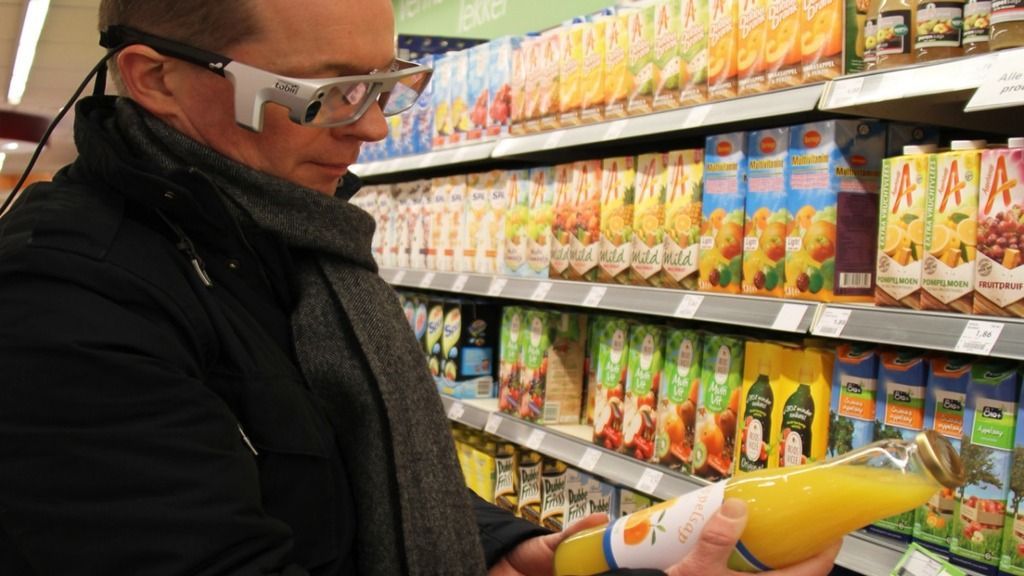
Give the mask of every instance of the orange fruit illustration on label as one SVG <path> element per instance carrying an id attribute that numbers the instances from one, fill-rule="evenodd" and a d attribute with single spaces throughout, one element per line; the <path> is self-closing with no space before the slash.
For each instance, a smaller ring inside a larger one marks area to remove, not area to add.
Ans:
<path id="1" fill-rule="evenodd" d="M 831 222 L 823 221 L 819 221 L 813 223 L 807 231 L 804 237 L 803 245 L 813 259 L 820 263 L 835 255 L 836 227 Z"/>
<path id="2" fill-rule="evenodd" d="M 648 508 L 634 513 L 627 518 L 625 527 L 623 531 L 623 540 L 628 545 L 636 545 L 644 543 L 652 528 L 651 517 L 655 510 L 651 508 Z"/>

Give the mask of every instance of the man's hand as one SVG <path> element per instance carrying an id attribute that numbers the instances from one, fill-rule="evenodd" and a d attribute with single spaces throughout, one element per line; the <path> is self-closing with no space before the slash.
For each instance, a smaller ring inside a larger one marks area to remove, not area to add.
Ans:
<path id="1" fill-rule="evenodd" d="M 583 530 L 608 523 L 608 517 L 604 514 L 594 514 L 584 518 L 565 531 L 558 533 L 535 537 L 521 543 L 507 554 L 489 570 L 489 576 L 549 576 L 553 575 L 554 559 L 554 550 L 563 540 Z"/>

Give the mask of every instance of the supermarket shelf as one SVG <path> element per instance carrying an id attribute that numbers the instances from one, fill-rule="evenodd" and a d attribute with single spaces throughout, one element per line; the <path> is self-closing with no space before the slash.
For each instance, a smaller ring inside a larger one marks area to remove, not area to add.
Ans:
<path id="1" fill-rule="evenodd" d="M 470 274 L 448 273 L 381 268 L 380 275 L 395 286 L 501 298 L 546 304 L 568 305 L 634 314 L 650 315 L 806 334 L 810 330 L 818 304 L 777 299 L 691 292 L 679 290 L 538 279 L 532 279 Z"/>
<path id="2" fill-rule="evenodd" d="M 353 173 L 365 178 L 408 173 L 428 170 L 442 166 L 452 166 L 485 160 L 490 158 L 497 142 L 492 140 L 453 148 L 434 151 L 424 154 L 400 157 L 383 161 L 351 165 L 350 169 Z"/>

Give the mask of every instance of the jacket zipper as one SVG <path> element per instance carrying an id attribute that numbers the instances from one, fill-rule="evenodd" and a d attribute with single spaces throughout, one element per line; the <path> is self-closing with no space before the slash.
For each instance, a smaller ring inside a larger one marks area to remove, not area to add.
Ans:
<path id="1" fill-rule="evenodd" d="M 253 454 L 255 456 L 259 456 L 258 452 L 249 438 L 242 427 L 240 423 L 236 423 L 241 436 L 242 440 Z"/>
<path id="2" fill-rule="evenodd" d="M 193 268 L 201 281 L 208 289 L 214 286 L 211 278 L 206 271 L 204 262 L 190 239 L 178 225 L 170 221 L 160 210 L 156 210 L 158 214 L 164 221 L 177 235 L 179 240 L 176 245 L 176 248 L 188 257 Z"/>

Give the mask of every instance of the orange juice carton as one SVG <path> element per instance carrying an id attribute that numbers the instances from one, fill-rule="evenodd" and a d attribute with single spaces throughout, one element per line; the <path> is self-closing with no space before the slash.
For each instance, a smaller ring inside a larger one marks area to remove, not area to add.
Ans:
<path id="1" fill-rule="evenodd" d="M 584 69 L 583 34 L 587 25 L 580 19 L 576 19 L 571 23 L 563 26 L 560 47 L 561 52 L 559 63 L 559 126 L 573 126 L 580 124 L 580 118 L 582 99 L 582 80 Z"/>
<path id="2" fill-rule="evenodd" d="M 528 277 L 541 278 L 548 277 L 551 260 L 551 235 L 554 218 L 555 170 L 551 167 L 536 167 L 529 170 L 530 181 L 528 192 L 529 220 L 526 226 L 526 264 L 520 275 Z"/>
<path id="3" fill-rule="evenodd" d="M 761 93 L 767 89 L 767 82 L 765 70 L 765 60 L 768 25 L 768 0 L 740 0 L 739 15 L 739 30 L 737 54 L 737 90 L 739 95 L 745 95 Z"/>
<path id="4" fill-rule="evenodd" d="M 523 395 L 523 391 L 521 376 L 523 370 L 522 359 L 522 350 L 528 336 L 526 322 L 526 316 L 527 310 L 518 306 L 505 306 L 502 310 L 501 332 L 499 342 L 499 362 L 498 403 L 499 411 L 509 414 L 517 415 Z"/>
<path id="5" fill-rule="evenodd" d="M 962 437 L 966 403 L 966 390 L 971 376 L 971 363 L 964 358 L 936 356 L 930 359 L 926 398 L 924 428 L 934 430 L 947 438 L 959 453 Z M 954 489 L 943 488 L 926 503 L 916 509 L 913 533 L 914 540 L 927 548 L 943 553 L 948 553 L 955 500 Z"/>
<path id="6" fill-rule="evenodd" d="M 507 211 L 504 228 L 504 246 L 501 273 L 512 276 L 517 276 L 525 273 L 527 257 L 527 231 L 530 224 L 529 204 L 530 170 L 511 170 L 506 173 L 505 181 L 507 204 Z"/>
<path id="7" fill-rule="evenodd" d="M 653 94 L 657 79 L 654 59 L 655 21 L 655 7 L 651 4 L 647 4 L 628 14 L 629 44 L 627 62 L 630 88 L 627 101 L 627 114 L 632 115 L 646 114 L 653 110 Z"/>
<path id="8" fill-rule="evenodd" d="M 446 187 L 447 194 L 446 199 L 445 220 L 442 226 L 448 237 L 444 244 L 445 248 L 441 258 L 439 270 L 447 272 L 463 271 L 464 231 L 465 221 L 464 216 L 467 193 L 467 175 L 457 175 L 448 177 Z"/>
<path id="9" fill-rule="evenodd" d="M 931 156 L 935 149 L 931 146 L 905 146 L 903 156 L 886 158 L 883 162 L 879 207 L 878 261 L 876 275 L 875 301 L 876 305 L 903 307 L 921 309 L 921 285 L 922 271 L 921 262 L 924 257 L 925 220 L 928 191 L 928 168 Z"/>
<path id="10" fill-rule="evenodd" d="M 880 363 L 876 412 L 880 425 L 875 434 L 875 440 L 894 439 L 911 439 L 924 428 L 926 387 L 929 368 L 928 358 L 920 352 L 903 349 L 899 350 L 883 350 L 880 355 Z M 881 520 L 868 527 L 869 531 L 879 533 L 902 540 L 909 540 L 913 531 L 915 511 L 911 510 L 904 513 Z"/>
<path id="11" fill-rule="evenodd" d="M 605 87 L 604 110 L 604 117 L 608 119 L 625 117 L 628 112 L 628 100 L 632 90 L 632 77 L 629 66 L 630 58 L 630 29 L 629 24 L 630 12 L 622 11 L 606 20 L 605 55 L 605 66 L 604 83 Z"/>
<path id="12" fill-rule="evenodd" d="M 489 217 L 489 200 L 490 192 L 487 174 L 478 172 L 466 175 L 466 196 L 463 205 L 462 224 L 459 242 L 462 247 L 461 256 L 456 268 L 464 272 L 477 272 L 478 260 L 482 265 L 483 255 L 483 246 L 480 242 L 481 238 L 481 231 L 486 225 L 486 221 Z"/>
<path id="13" fill-rule="evenodd" d="M 737 293 L 741 291 L 742 254 L 743 248 L 745 203 L 747 191 L 747 134 L 742 132 L 707 137 L 704 168 L 705 179 L 702 209 L 699 274 L 699 289 L 707 291 Z"/>
<path id="14" fill-rule="evenodd" d="M 650 507 L 654 504 L 654 500 L 650 496 L 625 488 L 619 488 L 617 496 L 618 504 L 618 517 L 625 516 Z"/>
<path id="15" fill-rule="evenodd" d="M 1021 458 L 1024 458 L 1024 416 L 1018 408 L 1015 432 L 1014 451 L 1011 462 L 1011 470 L 1005 507 L 1006 520 L 1004 528 L 1002 551 L 999 568 L 1001 574 L 1011 574 L 1017 576 L 1024 574 L 1024 508 L 1022 504 L 1024 500 L 1024 473 L 1021 469 Z M 997 512 L 1000 507 L 996 504 Z"/>
<path id="16" fill-rule="evenodd" d="M 744 232 L 742 290 L 744 294 L 781 297 L 784 293 L 786 240 L 788 228 L 791 218 L 788 210 L 786 187 L 788 166 L 789 128 L 775 128 L 750 132 L 748 140 L 748 186 Z"/>
<path id="17" fill-rule="evenodd" d="M 791 217 L 786 242 L 785 297 L 828 302 L 870 302 L 873 298 L 878 205 L 878 187 L 886 133 L 884 123 L 871 120 L 831 120 L 790 127 L 790 153 L 787 206 Z M 840 239 L 844 249 L 836 250 Z"/>
<path id="18" fill-rule="evenodd" d="M 555 532 L 560 532 L 563 528 L 565 510 L 567 501 L 566 490 L 568 475 L 568 467 L 565 463 L 549 458 L 544 458 L 542 466 L 542 485 L 541 526 Z"/>
<path id="19" fill-rule="evenodd" d="M 450 54 L 435 56 L 434 65 L 434 70 L 430 83 L 433 94 L 433 103 L 432 107 L 434 111 L 432 134 L 432 149 L 440 149 L 448 146 L 450 137 L 454 132 L 454 126 L 451 113 L 452 109 L 452 72 L 455 58 Z"/>
<path id="20" fill-rule="evenodd" d="M 632 261 L 629 276 L 631 284 L 643 286 L 660 286 L 665 256 L 665 206 L 668 184 L 668 155 L 664 153 L 650 153 L 639 156 L 637 162 L 637 186 L 634 200 Z"/>
<path id="21" fill-rule="evenodd" d="M 713 100 L 722 100 L 737 96 L 737 56 L 739 40 L 739 0 L 709 0 L 708 55 L 708 99 Z"/>
<path id="22" fill-rule="evenodd" d="M 494 460 L 495 470 L 495 476 L 493 498 L 493 504 L 502 509 L 513 513 L 517 510 L 518 499 L 517 446 L 511 442 L 495 439 L 495 456 Z"/>
<path id="23" fill-rule="evenodd" d="M 542 469 L 543 457 L 538 453 L 521 447 L 517 454 L 518 487 L 516 516 L 538 525 L 541 525 L 542 483 Z"/>
<path id="24" fill-rule="evenodd" d="M 601 445 L 610 450 L 616 451 L 621 449 L 623 444 L 623 428 L 625 388 L 628 372 L 630 321 L 624 318 L 605 316 L 599 316 L 592 319 L 596 323 L 595 334 L 598 339 L 597 384 L 594 407 L 594 443 Z"/>
<path id="25" fill-rule="evenodd" d="M 685 106 L 703 103 L 707 100 L 708 68 L 708 0 L 680 0 L 680 40 L 679 51 L 680 63 L 679 96 L 680 104 Z"/>
<path id="26" fill-rule="evenodd" d="M 696 410 L 700 388 L 703 346 L 701 334 L 697 330 L 669 327 L 665 331 L 664 375 L 658 395 L 657 435 L 655 441 L 655 452 L 659 463 L 672 469 L 690 472 L 695 438 Z"/>
<path id="27" fill-rule="evenodd" d="M 972 312 L 975 275 L 977 233 L 978 223 L 977 219 L 980 173 L 980 157 L 985 145 L 984 141 L 954 140 L 951 145 L 951 151 L 933 155 L 929 159 L 925 225 L 924 254 L 922 268 L 922 308 L 928 310 L 956 311 L 968 314 Z"/>
<path id="28" fill-rule="evenodd" d="M 704 151 L 700 149 L 669 151 L 667 161 L 668 183 L 665 205 L 665 249 L 663 266 L 661 274 L 661 287 L 696 289 L 698 278 L 698 259 L 700 243 L 704 163 L 703 159 Z"/>
<path id="29" fill-rule="evenodd" d="M 450 300 L 445 303 L 445 312 L 441 336 L 440 373 L 443 379 L 441 393 L 457 398 L 495 398 L 495 356 L 500 330 L 500 307 L 490 302 L 463 300 Z"/>
<path id="30" fill-rule="evenodd" d="M 446 215 L 448 195 L 448 184 L 447 179 L 438 177 L 431 180 L 430 196 L 428 210 L 430 217 L 430 232 L 427 256 L 427 270 L 443 270 L 442 262 L 449 238 L 447 225 L 448 219 Z"/>
<path id="31" fill-rule="evenodd" d="M 519 400 L 519 417 L 529 421 L 545 424 L 575 424 L 579 422 L 582 403 L 583 380 L 587 317 L 581 314 L 535 309 L 530 309 L 526 311 L 523 337 L 521 382 L 522 394 Z"/>
<path id="32" fill-rule="evenodd" d="M 804 0 L 767 0 L 767 26 L 764 59 L 764 69 L 766 89 L 771 90 L 796 86 L 802 83 L 800 31 L 801 14 Z"/>
<path id="33" fill-rule="evenodd" d="M 623 448 L 624 452 L 633 455 L 636 459 L 653 463 L 657 462 L 655 447 L 655 437 L 657 429 L 657 399 L 661 381 L 664 361 L 664 327 L 656 325 L 639 324 L 633 326 L 630 331 L 629 360 L 627 383 L 624 401 Z"/>
<path id="34" fill-rule="evenodd" d="M 776 343 L 748 340 L 745 345 L 743 377 L 737 416 L 739 427 L 733 458 L 734 468 L 733 473 L 737 475 L 778 466 L 778 447 L 776 419 L 776 392 L 780 392 L 782 347 Z"/>
<path id="35" fill-rule="evenodd" d="M 539 63 L 540 68 L 539 99 L 537 114 L 540 130 L 549 130 L 559 128 L 560 100 L 560 75 L 562 52 L 562 45 L 565 41 L 566 29 L 560 26 L 541 35 L 541 53 Z"/>
<path id="36" fill-rule="evenodd" d="M 518 37 L 507 36 L 492 40 L 490 44 L 488 68 L 488 90 L 489 102 L 487 112 L 487 125 L 485 133 L 487 137 L 497 137 L 508 134 L 512 113 L 513 53 L 518 47 L 520 41 Z"/>
<path id="37" fill-rule="evenodd" d="M 698 398 L 692 467 L 694 475 L 710 480 L 719 480 L 730 476 L 733 468 L 732 462 L 735 446 L 739 400 L 743 376 L 744 352 L 744 342 L 741 338 L 716 334 L 705 336 L 702 357 L 701 387 Z"/>
<path id="38" fill-rule="evenodd" d="M 673 109 L 679 106 L 680 80 L 681 76 L 680 57 L 681 30 L 680 25 L 680 0 L 659 0 L 654 6 L 654 50 L 653 55 L 655 83 L 652 98 L 653 110 L 662 110 Z"/>
<path id="39" fill-rule="evenodd" d="M 512 135 L 520 135 L 525 133 L 526 126 L 525 105 L 528 98 L 527 87 L 527 70 L 528 38 L 521 38 L 512 50 L 510 67 L 509 102 L 509 119 L 508 132 Z"/>
<path id="40" fill-rule="evenodd" d="M 566 507 L 564 521 L 564 528 L 568 529 L 584 518 L 592 514 L 602 513 L 614 518 L 618 516 L 616 490 L 614 486 L 591 475 L 575 469 L 569 469 L 566 485 Z"/>
<path id="41" fill-rule="evenodd" d="M 788 467 L 821 461 L 827 456 L 829 424 L 829 411 L 835 355 L 833 350 L 808 345 L 802 348 L 798 346 L 782 346 L 780 381 L 776 402 L 777 406 L 779 451 L 778 462 L 780 467 Z"/>
<path id="42" fill-rule="evenodd" d="M 584 124 L 603 121 L 604 117 L 605 89 L 606 31 L 610 16 L 602 16 L 582 25 L 583 66 L 580 76 L 580 122 Z"/>
<path id="43" fill-rule="evenodd" d="M 1015 510 L 1007 515 L 1006 503 L 1012 480 L 1013 455 L 1018 418 L 1019 378 L 1016 365 L 1007 362 L 986 361 L 973 364 L 967 391 L 967 410 L 965 415 L 961 451 L 967 471 L 967 483 L 957 491 L 951 533 L 950 553 L 953 564 L 969 568 L 976 573 L 990 575 L 996 574 L 1005 530 L 1017 530 L 1006 525 L 1017 523 L 1016 504 L 1010 507 Z"/>
<path id="44" fill-rule="evenodd" d="M 470 80 L 470 62 L 468 49 L 448 55 L 452 61 L 451 68 L 450 91 L 450 114 L 452 126 L 452 132 L 448 139 L 448 145 L 455 146 L 465 143 L 468 139 L 468 135 L 472 127 L 472 122 L 470 116 L 471 109 Z"/>
<path id="45" fill-rule="evenodd" d="M 580 281 L 596 281 L 600 256 L 600 237 L 602 160 L 587 160 L 574 163 L 575 200 L 573 216 L 574 220 L 570 236 L 568 279 Z"/>
<path id="46" fill-rule="evenodd" d="M 629 282 L 629 273 L 633 249 L 633 218 L 636 166 L 634 156 L 604 158 L 602 169 L 601 204 L 601 234 L 599 259 L 598 281 L 625 284 Z"/>
<path id="47" fill-rule="evenodd" d="M 488 130 L 490 101 L 491 97 L 490 86 L 490 76 L 491 46 L 489 42 L 476 45 L 466 50 L 467 66 L 467 100 L 469 124 L 464 136 L 467 142 L 479 141 L 485 137 Z"/>
<path id="48" fill-rule="evenodd" d="M 540 114 L 542 94 L 542 82 L 547 71 L 544 57 L 547 43 L 547 39 L 538 35 L 528 35 L 522 45 L 524 49 L 524 72 L 525 76 L 524 87 L 525 96 L 522 115 L 523 133 L 532 133 L 540 130 Z"/>
<path id="49" fill-rule="evenodd" d="M 429 201 L 431 182 L 426 179 L 414 181 L 410 198 L 411 237 L 410 244 L 410 267 L 414 269 L 426 269 L 427 251 L 430 227 Z"/>
<path id="50" fill-rule="evenodd" d="M 1024 138 L 1011 138 L 1009 148 L 984 150 L 981 161 L 981 185 L 979 202 L 976 283 L 973 309 L 975 314 L 1022 317 L 1024 312 L 1024 260 L 1021 256 L 1024 227 L 1021 223 L 1021 215 L 1024 208 Z"/>
<path id="51" fill-rule="evenodd" d="M 878 351 L 871 344 L 843 342 L 837 346 L 832 382 L 829 435 L 827 453 L 828 457 L 835 457 L 871 443 L 874 438 L 874 428 L 878 419 L 876 415 L 878 383 Z"/>
<path id="52" fill-rule="evenodd" d="M 554 166 L 554 194 L 551 202 L 554 208 L 554 218 L 551 229 L 549 277 L 555 279 L 566 279 L 569 275 L 569 268 L 571 244 L 570 237 L 576 233 L 576 173 L 574 164 L 568 163 Z"/>

